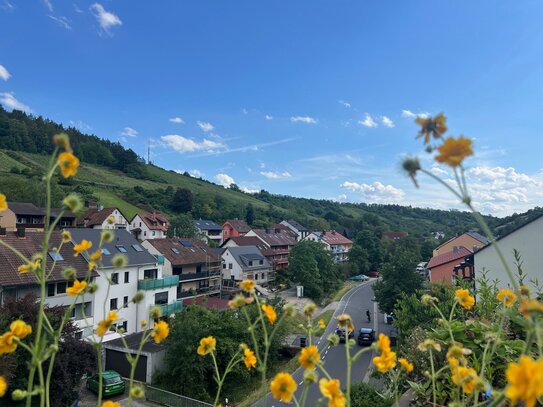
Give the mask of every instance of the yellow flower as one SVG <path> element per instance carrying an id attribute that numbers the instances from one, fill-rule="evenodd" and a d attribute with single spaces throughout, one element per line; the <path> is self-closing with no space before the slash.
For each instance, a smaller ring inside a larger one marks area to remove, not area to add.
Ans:
<path id="1" fill-rule="evenodd" d="M 15 320 L 17 321 L 13 321 L 10 325 L 10 330 L 13 334 L 15 336 L 19 338 L 19 339 L 23 339 L 27 336 L 32 333 L 32 327 L 21 320 Z"/>
<path id="2" fill-rule="evenodd" d="M 91 254 L 90 253 L 89 259 L 94 262 L 101 261 L 102 259 L 102 251 L 103 250 L 99 249 L 97 250 Z"/>
<path id="3" fill-rule="evenodd" d="M 500 289 L 496 297 L 496 298 L 508 308 L 512 307 L 517 298 L 517 296 L 509 289 Z"/>
<path id="4" fill-rule="evenodd" d="M 0 193 L 0 212 L 4 211 L 8 209 L 7 200 L 5 195 Z"/>
<path id="5" fill-rule="evenodd" d="M 59 154 L 58 159 L 58 163 L 62 176 L 65 178 L 74 177 L 77 173 L 77 169 L 80 163 L 78 158 L 74 156 L 71 152 L 64 152 Z"/>
<path id="6" fill-rule="evenodd" d="M 254 293 L 254 289 L 256 285 L 256 282 L 253 280 L 245 280 L 240 283 L 240 288 L 241 286 L 242 290 L 248 293 Z"/>
<path id="7" fill-rule="evenodd" d="M 438 147 L 439 154 L 435 158 L 438 162 L 447 164 L 452 167 L 458 167 L 466 157 L 473 155 L 472 146 L 472 141 L 469 139 L 461 136 L 457 139 L 450 137 L 448 137 L 441 146 Z"/>
<path id="8" fill-rule="evenodd" d="M 120 403 L 111 401 L 112 400 L 108 400 L 104 402 L 103 403 L 101 407 L 121 407 Z"/>
<path id="9" fill-rule="evenodd" d="M 11 332 L 7 332 L 0 336 L 0 355 L 11 353 L 15 351 L 17 347 L 17 344 L 15 340 L 15 335 Z"/>
<path id="10" fill-rule="evenodd" d="M 373 357 L 373 361 L 378 371 L 385 374 L 388 370 L 393 369 L 396 365 L 396 352 L 384 352 L 379 356 Z"/>
<path id="11" fill-rule="evenodd" d="M 113 322 L 119 319 L 118 314 L 116 311 L 110 311 L 108 314 L 107 319 L 108 321 Z"/>
<path id="12" fill-rule="evenodd" d="M 279 372 L 270 383 L 270 390 L 274 398 L 286 403 L 290 402 L 297 388 L 297 384 L 289 373 Z"/>
<path id="13" fill-rule="evenodd" d="M 447 130 L 446 121 L 446 116 L 440 113 L 433 118 L 431 117 L 417 117 L 415 122 L 421 126 L 421 129 L 418 134 L 417 138 L 424 136 L 424 143 L 428 144 L 432 135 L 436 139 L 440 138 Z"/>
<path id="14" fill-rule="evenodd" d="M 442 351 L 441 350 L 441 346 L 433 340 L 431 339 L 425 339 L 423 342 L 418 345 L 418 349 L 423 352 L 425 352 L 431 349 L 432 348 L 438 352 Z"/>
<path id="15" fill-rule="evenodd" d="M 463 308 L 468 309 L 468 310 L 472 308 L 475 303 L 475 301 L 474 297 L 469 294 L 469 290 L 465 289 L 457 289 L 455 293 L 455 298 Z"/>
<path id="16" fill-rule="evenodd" d="M 74 256 L 77 256 L 83 252 L 90 249 L 92 246 L 92 242 L 86 240 L 82 240 L 80 243 L 75 245 L 74 248 L 75 253 Z"/>
<path id="17" fill-rule="evenodd" d="M 530 314 L 539 314 L 543 313 L 543 303 L 540 302 L 535 299 L 530 299 L 524 298 L 521 302 L 520 306 L 519 307 L 519 312 L 526 317 L 530 316 Z"/>
<path id="18" fill-rule="evenodd" d="M 72 286 L 66 289 L 67 294 L 72 297 L 77 295 L 84 291 L 87 285 L 86 281 L 80 281 L 76 279 L 74 281 Z"/>
<path id="19" fill-rule="evenodd" d="M 277 318 L 277 315 L 274 309 L 271 305 L 270 305 L 265 304 L 261 306 L 262 311 L 264 312 L 270 324 L 273 325 L 275 322 Z"/>
<path id="20" fill-rule="evenodd" d="M 216 346 L 216 340 L 213 336 L 210 336 L 203 338 L 200 340 L 200 344 L 197 350 L 198 355 L 203 356 L 215 350 Z"/>
<path id="21" fill-rule="evenodd" d="M 399 358 L 399 360 L 398 360 L 403 369 L 407 371 L 409 373 L 413 371 L 414 367 L 412 363 L 410 363 L 407 359 L 403 358 Z"/>
<path id="22" fill-rule="evenodd" d="M 111 225 L 115 223 L 115 219 L 114 216 L 109 216 L 107 219 L 107 223 Z"/>
<path id="23" fill-rule="evenodd" d="M 3 397 L 5 394 L 7 390 L 7 383 L 4 377 L 2 376 L 0 376 L 0 397 Z"/>
<path id="24" fill-rule="evenodd" d="M 61 237 L 62 235 L 62 242 L 64 243 L 68 243 L 72 241 L 72 237 L 70 232 L 68 231 L 63 231 Z"/>
<path id="25" fill-rule="evenodd" d="M 385 352 L 389 352 L 391 351 L 390 344 L 390 339 L 387 335 L 380 333 L 378 339 L 378 345 L 380 352 L 384 353 Z"/>
<path id="26" fill-rule="evenodd" d="M 338 379 L 329 380 L 323 377 L 319 382 L 319 388 L 322 395 L 329 399 L 328 407 L 344 407 L 346 404 L 346 399 L 344 395 L 341 390 L 340 383 Z"/>
<path id="27" fill-rule="evenodd" d="M 506 374 L 508 385 L 505 390 L 505 395 L 510 401 L 512 405 L 516 405 L 518 401 L 524 401 L 526 407 L 531 407 L 535 406 L 537 399 L 543 395 L 543 360 L 534 361 L 529 356 L 521 356 L 519 363 L 509 362 Z"/>
<path id="28" fill-rule="evenodd" d="M 141 327 L 143 328 L 147 326 L 147 321 L 145 320 L 141 320 L 140 323 Z"/>
<path id="29" fill-rule="evenodd" d="M 164 321 L 160 321 L 154 325 L 152 334 L 151 335 L 157 344 L 164 340 L 169 334 L 169 328 L 168 324 Z"/>
<path id="30" fill-rule="evenodd" d="M 467 394 L 471 394 L 480 381 L 475 370 L 471 368 L 460 366 L 457 358 L 449 358 L 449 362 L 452 374 L 452 379 L 453 383 L 460 386 L 461 384 L 463 391 Z"/>
<path id="31" fill-rule="evenodd" d="M 18 267 L 18 269 L 19 273 L 28 273 L 32 268 L 31 264 L 24 264 Z"/>
<path id="32" fill-rule="evenodd" d="M 353 331 L 354 329 L 354 325 L 353 325 L 351 316 L 347 314 L 341 314 L 336 317 L 336 318 L 340 327 L 347 327 L 349 331 Z"/>
<path id="33" fill-rule="evenodd" d="M 88 270 L 91 271 L 95 269 L 96 267 L 96 263 L 93 261 L 89 261 L 88 266 Z"/>
<path id="34" fill-rule="evenodd" d="M 247 348 L 245 349 L 244 350 L 244 362 L 247 369 L 255 368 L 257 361 L 254 352 Z"/>
<path id="35" fill-rule="evenodd" d="M 245 297 L 241 294 L 236 294 L 232 300 L 228 301 L 228 306 L 232 309 L 236 309 L 241 307 L 245 305 Z"/>
<path id="36" fill-rule="evenodd" d="M 319 328 L 321 329 L 325 329 L 326 327 L 326 325 L 324 319 L 320 319 L 318 322 Z"/>
<path id="37" fill-rule="evenodd" d="M 300 365 L 304 368 L 311 370 L 315 368 L 316 364 L 320 361 L 320 357 L 317 346 L 313 345 L 302 349 L 298 360 Z"/>
<path id="38" fill-rule="evenodd" d="M 101 337 L 106 333 L 111 326 L 111 322 L 108 320 L 102 320 L 98 322 L 98 325 L 96 329 L 96 334 Z"/>

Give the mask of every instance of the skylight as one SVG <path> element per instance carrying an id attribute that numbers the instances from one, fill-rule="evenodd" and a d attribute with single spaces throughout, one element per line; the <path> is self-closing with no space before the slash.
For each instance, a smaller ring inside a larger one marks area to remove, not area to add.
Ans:
<path id="1" fill-rule="evenodd" d="M 127 253 L 127 252 L 126 248 L 122 245 L 117 245 L 116 247 L 119 252 L 123 253 Z"/>
<path id="2" fill-rule="evenodd" d="M 174 252 L 176 254 L 180 254 L 179 250 L 177 248 L 173 247 L 172 246 L 171 251 Z"/>
<path id="3" fill-rule="evenodd" d="M 111 252 L 107 249 L 105 248 L 100 249 L 102 250 L 102 254 L 105 255 L 111 255 Z"/>
<path id="4" fill-rule="evenodd" d="M 47 253 L 49 253 L 49 255 L 53 261 L 63 261 L 64 259 L 60 253 L 52 251 L 51 251 Z"/>
<path id="5" fill-rule="evenodd" d="M 141 246 L 137 244 L 133 244 L 132 246 L 135 251 L 138 252 L 142 252 L 144 251 L 142 247 Z"/>
<path id="6" fill-rule="evenodd" d="M 179 242 L 185 247 L 193 247 L 192 241 L 191 243 L 189 240 L 180 240 Z"/>

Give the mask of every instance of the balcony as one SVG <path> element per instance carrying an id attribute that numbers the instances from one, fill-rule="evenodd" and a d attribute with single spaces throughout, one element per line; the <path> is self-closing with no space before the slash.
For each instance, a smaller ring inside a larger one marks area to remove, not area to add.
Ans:
<path id="1" fill-rule="evenodd" d="M 179 281 L 187 281 L 196 280 L 207 279 L 213 277 L 217 277 L 221 275 L 221 272 L 218 268 L 217 270 L 207 271 L 203 271 L 198 273 L 184 274 L 180 274 L 178 275 L 179 279 Z"/>
<path id="2" fill-rule="evenodd" d="M 138 280 L 138 290 L 153 290 L 166 288 L 178 285 L 179 281 L 179 276 L 167 276 L 161 279 L 150 279 Z"/>
<path id="3" fill-rule="evenodd" d="M 215 293 L 220 291 L 220 285 L 216 285 L 214 286 L 204 287 L 196 289 L 178 292 L 177 294 L 177 298 L 180 299 L 188 298 L 207 294 Z"/>
<path id="4" fill-rule="evenodd" d="M 168 316 L 172 314 L 174 314 L 181 311 L 183 307 L 182 303 L 181 301 L 177 301 L 169 304 L 153 305 L 155 306 L 159 306 L 161 309 L 163 317 L 164 316 Z"/>

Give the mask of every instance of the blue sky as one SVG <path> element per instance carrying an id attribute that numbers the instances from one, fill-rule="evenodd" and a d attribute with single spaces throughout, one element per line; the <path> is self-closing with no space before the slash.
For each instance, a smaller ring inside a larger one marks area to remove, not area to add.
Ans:
<path id="1" fill-rule="evenodd" d="M 400 171 L 400 160 L 408 154 L 419 154 L 425 167 L 450 180 L 447 169 L 434 166 L 416 138 L 415 115 L 444 111 L 449 118 L 450 134 L 473 136 L 476 155 L 467 161 L 471 191 L 482 212 L 503 215 L 543 205 L 542 138 L 543 82 L 543 3 L 536 1 L 412 1 L 406 2 L 340 1 L 123 1 L 0 0 L 0 101 L 7 109 L 20 108 L 122 143 L 145 156 L 148 142 L 152 145 L 152 161 L 163 168 L 189 172 L 218 183 L 233 182 L 247 190 L 265 189 L 273 193 L 356 202 L 396 203 L 443 208 L 458 207 L 442 188 L 424 177 L 418 191 Z"/>

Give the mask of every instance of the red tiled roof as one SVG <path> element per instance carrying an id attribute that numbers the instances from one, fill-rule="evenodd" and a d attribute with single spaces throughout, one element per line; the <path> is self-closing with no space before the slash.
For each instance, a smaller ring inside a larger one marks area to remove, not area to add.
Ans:
<path id="1" fill-rule="evenodd" d="M 226 241 L 230 240 L 234 242 L 237 246 L 256 246 L 260 248 L 265 246 L 263 242 L 258 237 L 254 236 L 239 236 L 235 237 L 231 237 Z"/>
<path id="2" fill-rule="evenodd" d="M 460 246 L 457 251 L 450 251 L 437 256 L 432 257 L 427 266 L 428 270 L 429 269 L 436 267 L 440 265 L 445 264 L 472 254 L 472 252 L 464 247 Z"/>
<path id="3" fill-rule="evenodd" d="M 273 248 L 275 246 L 292 246 L 296 244 L 296 240 L 294 236 L 289 232 L 279 230 L 279 232 L 273 231 L 267 231 L 263 229 L 254 229 L 253 232 L 255 232 L 259 238 L 263 241 L 269 246 Z"/>
<path id="4" fill-rule="evenodd" d="M 248 233 L 251 229 L 250 227 L 245 221 L 237 219 L 232 219 L 234 220 L 226 220 L 223 225 L 229 224 L 230 226 L 239 232 L 244 233 Z"/>
<path id="5" fill-rule="evenodd" d="M 329 230 L 331 231 L 325 231 L 321 236 L 324 241 L 330 245 L 347 244 L 352 244 L 353 242 L 349 239 L 344 236 L 340 233 L 334 230 Z"/>
<path id="6" fill-rule="evenodd" d="M 169 223 L 166 217 L 161 214 L 154 213 L 152 214 L 138 214 L 142 220 L 150 230 L 156 230 L 160 231 L 167 232 Z M 162 226 L 162 224 L 166 224 L 166 226 Z"/>
<path id="7" fill-rule="evenodd" d="M 205 307 L 211 309 L 225 310 L 229 308 L 228 304 L 228 300 L 215 297 L 211 297 L 199 296 L 201 297 L 189 298 L 183 300 L 183 306 L 193 305 L 197 305 Z"/>
<path id="8" fill-rule="evenodd" d="M 77 223 L 85 226 L 85 227 L 97 225 L 101 225 L 108 217 L 112 215 L 113 211 L 118 208 L 113 207 L 109 208 L 104 208 L 101 210 L 94 208 L 88 209 L 86 213 L 79 218 Z"/>

